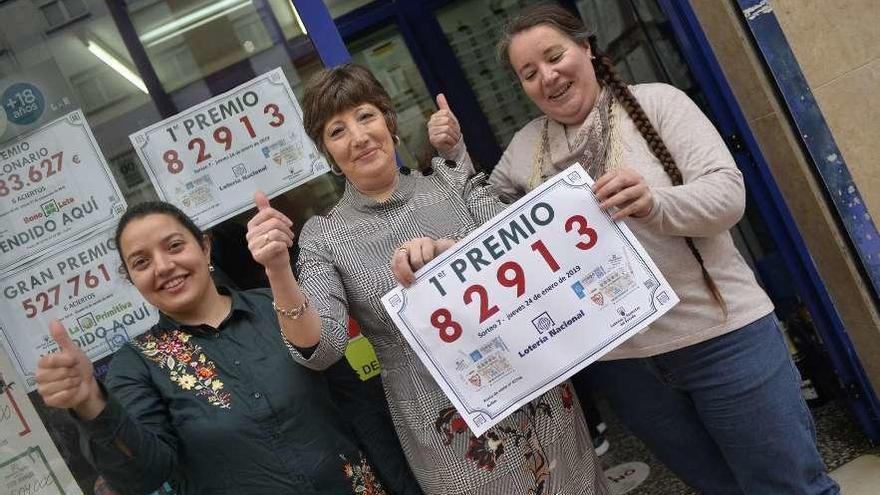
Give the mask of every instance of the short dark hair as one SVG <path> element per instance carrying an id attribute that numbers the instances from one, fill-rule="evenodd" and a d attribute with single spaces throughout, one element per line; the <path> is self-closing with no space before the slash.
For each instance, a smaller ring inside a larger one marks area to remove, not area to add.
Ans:
<path id="1" fill-rule="evenodd" d="M 323 130 L 328 120 L 335 115 L 361 104 L 368 103 L 375 105 L 383 114 L 388 128 L 392 135 L 398 134 L 397 117 L 390 96 L 368 68 L 357 64 L 349 63 L 322 70 L 310 79 L 306 86 L 303 99 L 304 125 L 307 133 L 322 153 L 327 154 L 323 141 Z"/>
<path id="2" fill-rule="evenodd" d="M 128 207 L 120 219 L 117 225 L 114 238 L 118 254 L 122 263 L 121 270 L 128 277 L 128 271 L 120 244 L 121 235 L 130 222 L 153 214 L 161 214 L 170 216 L 186 228 L 195 238 L 200 244 L 204 237 L 204 233 L 189 216 L 171 203 L 159 201 L 148 201 Z"/>

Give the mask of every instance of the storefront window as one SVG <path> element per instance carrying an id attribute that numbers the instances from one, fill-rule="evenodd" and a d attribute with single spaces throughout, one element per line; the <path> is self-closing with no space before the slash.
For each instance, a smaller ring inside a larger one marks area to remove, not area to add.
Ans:
<path id="1" fill-rule="evenodd" d="M 0 0 L 0 18 L 5 22 L 0 37 L 0 88 L 3 110 L 0 114 L 0 148 L 5 151 L 21 137 L 75 111 L 81 111 L 127 205 L 158 198 L 156 192 L 129 140 L 129 135 L 280 66 L 296 95 L 300 96 L 306 80 L 323 66 L 290 1 L 210 0 L 132 0 L 108 3 L 102 0 Z M 78 434 L 67 412 L 46 407 L 35 392 L 25 393 L 33 388 L 11 366 L 19 358 L 0 349 L 0 408 L 6 406 L 7 389 L 13 391 L 22 416 L 35 436 L 23 436 L 44 447 L 17 458 L 13 443 L 0 442 L 0 493 L 37 493 L 25 478 L 27 473 L 54 480 L 58 493 L 94 493 L 100 479 L 80 453 Z M 272 203 L 291 217 L 299 227 L 308 217 L 335 204 L 341 193 L 341 181 L 328 173 L 277 197 Z M 249 212 L 213 227 L 213 235 L 224 242 L 226 265 L 232 267 L 228 279 L 246 286 L 256 284 L 242 237 Z M 4 171 L 0 181 L 0 196 L 8 196 L 15 188 L 29 186 L 27 174 Z M 98 375 L 106 374 L 109 357 L 95 362 Z M 10 426 L 0 420 L 0 430 L 17 436 Z M 22 460 L 43 462 L 37 467 L 25 466 Z M 30 296 L 15 292 L 15 304 Z M 30 180 L 39 181 L 40 170 L 31 172 Z M 4 279 L 9 270 L 0 270 L 0 279 Z M 73 161 L 64 161 L 64 167 L 73 167 Z M 0 162 L 8 164 L 7 155 Z M 44 327 L 33 331 L 45 333 Z"/>
<path id="2" fill-rule="evenodd" d="M 505 22 L 525 7 L 539 2 L 532 0 L 499 0 L 488 2 L 460 0 L 438 10 L 437 17 L 499 144 L 504 148 L 522 124 L 541 114 L 521 90 L 515 75 L 498 63 L 495 46 Z M 579 0 L 577 6 L 588 27 L 597 35 L 600 47 L 611 55 L 621 76 L 630 83 L 665 81 L 687 91 L 694 86 L 684 62 L 679 55 L 672 39 L 660 29 L 666 20 L 655 1 L 625 2 L 611 2 L 596 0 Z"/>
<path id="3" fill-rule="evenodd" d="M 34 2 L 19 0 L 0 4 L 2 18 L 10 20 L 0 38 L 0 76 L 39 78 L 52 81 L 54 114 L 59 115 L 78 108 L 84 112 L 129 204 L 157 198 L 128 141 L 129 134 L 165 117 L 154 103 L 159 98 L 168 98 L 177 112 L 278 66 L 282 67 L 295 93 L 301 95 L 303 85 L 310 75 L 322 66 L 291 3 L 284 0 L 269 0 L 267 12 L 259 12 L 251 0 L 202 1 L 198 0 L 136 0 L 125 2 L 125 11 L 138 38 L 127 42 L 140 43 L 149 58 L 137 65 L 104 2 L 77 0 Z M 161 85 L 151 96 L 137 67 L 153 70 Z M 319 204 L 335 200 L 336 195 L 325 191 L 338 189 L 331 179 L 324 179 Z M 309 186 L 296 194 L 308 193 Z"/>
<path id="4" fill-rule="evenodd" d="M 57 29 L 88 14 L 89 10 L 83 0 L 54 0 L 40 2 L 39 8 L 48 23 L 50 29 Z"/>

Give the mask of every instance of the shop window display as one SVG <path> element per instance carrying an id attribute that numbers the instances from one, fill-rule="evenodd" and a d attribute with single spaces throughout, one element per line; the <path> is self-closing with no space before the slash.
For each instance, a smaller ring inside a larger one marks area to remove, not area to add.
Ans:
<path id="1" fill-rule="evenodd" d="M 128 139 L 130 134 L 279 66 L 298 95 L 307 77 L 323 66 L 289 1 L 275 0 L 259 3 L 247 1 L 133 0 L 126 2 L 107 2 L 96 0 L 63 0 L 51 1 L 12 0 L 0 3 L 0 17 L 6 21 L 0 41 L 0 91 L 5 95 L 0 123 L 0 149 L 5 150 L 28 132 L 37 132 L 42 126 L 73 111 L 81 111 L 113 175 L 116 185 L 129 205 L 158 197 Z M 12 439 L 0 445 L 0 493 L 31 493 L 40 486 L 57 486 L 57 493 L 113 493 L 80 454 L 78 433 L 67 412 L 46 407 L 32 388 L 11 365 L 13 358 L 3 347 L 1 359 L 0 407 L 21 411 L 21 417 L 27 420 L 28 430 L 4 423 L 0 429 Z M 274 202 L 300 225 L 310 216 L 336 202 L 341 191 L 340 181 L 327 174 L 282 195 Z M 258 285 L 232 245 L 226 243 L 227 264 L 238 277 L 226 278 L 234 283 Z M 230 219 L 214 229 L 215 238 L 230 238 L 229 232 L 238 232 L 244 219 Z M 110 357 L 95 361 L 97 376 L 105 375 Z M 0 187 L 19 187 L 4 174 Z M 174 492 L 168 484 L 157 493 L 165 495 Z M 32 449 L 23 458 L 16 449 Z"/>

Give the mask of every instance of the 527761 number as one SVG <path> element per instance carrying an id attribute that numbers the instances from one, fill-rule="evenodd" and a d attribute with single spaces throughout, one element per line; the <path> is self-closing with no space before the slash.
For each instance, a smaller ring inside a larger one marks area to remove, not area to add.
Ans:
<path id="1" fill-rule="evenodd" d="M 60 304 L 61 284 L 58 284 L 51 287 L 46 291 L 37 293 L 33 298 L 28 298 L 21 301 L 22 307 L 25 311 L 25 316 L 29 319 L 38 315 L 39 313 L 48 311 Z M 106 266 L 103 263 L 97 266 L 98 274 L 92 273 L 92 270 L 86 270 L 83 274 L 78 274 L 66 281 L 71 290 L 70 298 L 78 297 L 82 286 L 88 289 L 94 289 L 98 287 L 102 281 L 109 282 L 111 278 Z"/>

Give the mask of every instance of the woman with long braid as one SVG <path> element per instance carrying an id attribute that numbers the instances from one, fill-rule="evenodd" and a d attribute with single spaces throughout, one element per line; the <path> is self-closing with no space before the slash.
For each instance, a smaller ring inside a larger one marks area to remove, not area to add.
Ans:
<path id="1" fill-rule="evenodd" d="M 682 301 L 670 312 L 588 369 L 592 385 L 607 397 L 614 411 L 665 465 L 702 494 L 836 494 L 840 490 L 827 474 L 816 447 L 812 419 L 800 392 L 800 377 L 791 360 L 770 301 L 734 245 L 728 230 L 741 218 L 746 203 L 742 177 L 724 143 L 708 119 L 684 93 L 666 84 L 627 85 L 615 74 L 611 60 L 600 52 L 581 20 L 557 5 L 541 5 L 524 12 L 510 22 L 499 44 L 499 57 L 517 76 L 524 91 L 545 115 L 526 124 L 514 137 L 489 178 L 506 202 L 515 200 L 577 160 L 596 179 L 594 193 L 615 220 L 624 221 L 647 249 Z M 445 157 L 464 162 L 467 154 L 455 116 L 440 97 L 440 110 L 429 121 L 429 140 Z"/>

